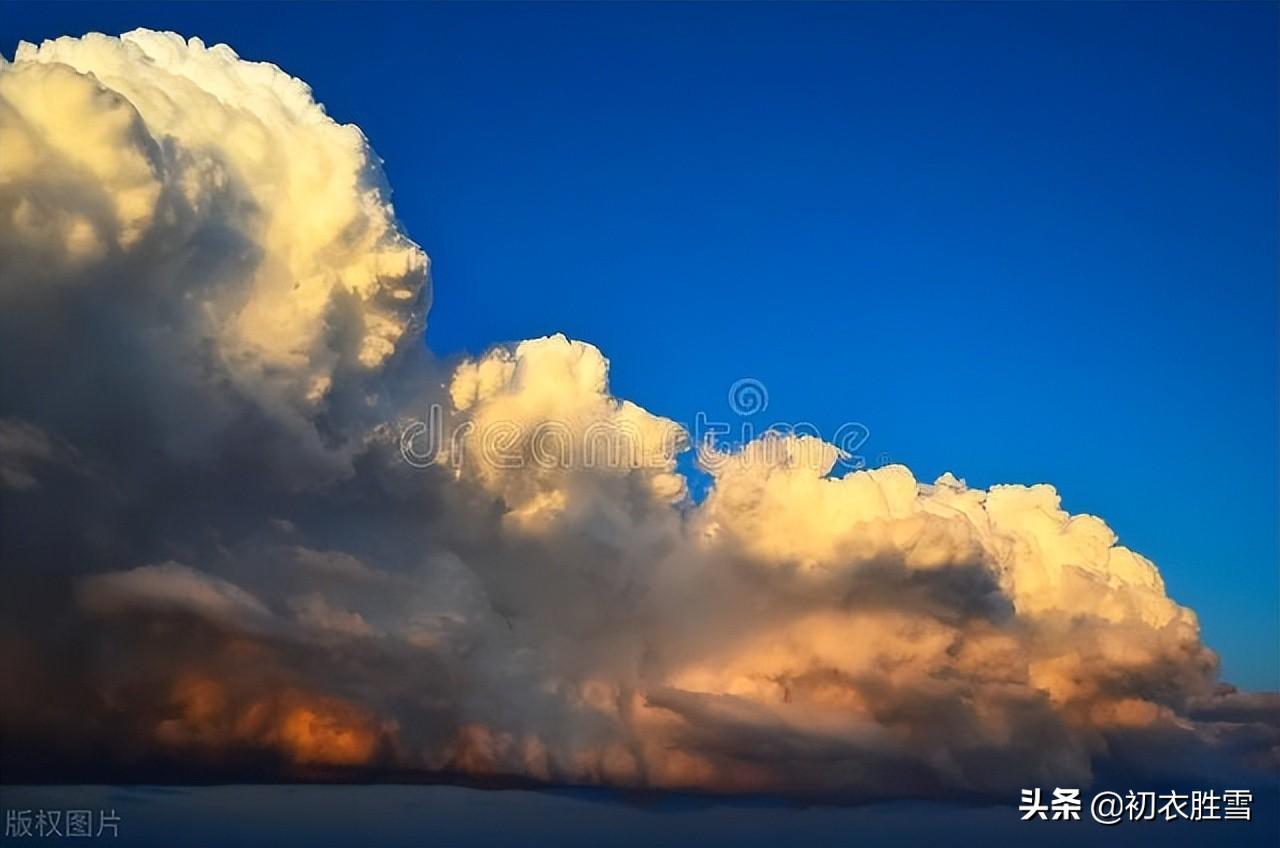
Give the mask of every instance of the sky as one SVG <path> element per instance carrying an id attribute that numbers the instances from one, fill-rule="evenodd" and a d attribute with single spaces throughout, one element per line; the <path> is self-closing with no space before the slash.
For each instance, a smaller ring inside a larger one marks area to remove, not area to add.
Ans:
<path id="1" fill-rule="evenodd" d="M 383 160 L 400 224 L 431 256 L 434 287 L 426 341 L 436 354 L 481 353 L 492 343 L 562 332 L 597 345 L 612 361 L 612 390 L 665 417 L 691 424 L 698 412 L 734 422 L 726 392 L 741 377 L 764 383 L 770 403 L 755 425 L 806 421 L 826 435 L 848 420 L 866 425 L 869 462 L 904 462 L 924 481 L 949 470 L 972 484 L 1054 482 L 1068 511 L 1101 514 L 1125 544 L 1158 562 L 1171 596 L 1199 613 L 1206 643 L 1222 655 L 1224 678 L 1251 689 L 1280 687 L 1280 580 L 1277 567 L 1277 7 L 1273 4 L 1152 4 L 494 5 L 7 5 L 0 19 L 0 50 L 10 57 L 17 41 L 145 26 L 232 44 L 243 58 L 269 60 L 309 83 L 332 117 L 359 125 Z"/>

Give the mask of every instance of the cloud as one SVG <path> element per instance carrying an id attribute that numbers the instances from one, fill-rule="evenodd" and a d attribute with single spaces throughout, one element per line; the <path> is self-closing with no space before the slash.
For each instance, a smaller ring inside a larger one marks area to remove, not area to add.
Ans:
<path id="1" fill-rule="evenodd" d="M 344 474 L 379 404 L 377 377 L 401 345 L 414 346 L 425 314 L 427 257 L 398 231 L 377 162 L 359 129 L 329 120 L 304 84 L 269 64 L 241 62 L 230 49 L 139 29 L 118 39 L 95 35 L 19 46 L 14 62 L 0 71 L 0 127 L 6 152 L 0 174 L 0 309 L 12 377 L 5 387 L 19 405 L 44 395 L 50 423 L 73 429 L 86 404 L 137 402 L 113 423 L 166 452 L 166 462 L 209 462 L 232 441 L 252 460 L 302 486 Z M 53 344 L 59 360 L 81 362 L 80 376 L 63 387 L 50 386 L 40 362 Z"/>
<path id="2" fill-rule="evenodd" d="M 330 120 L 305 84 L 271 65 L 244 61 L 228 48 L 143 30 L 20 46 L 0 84 L 0 467 L 10 532 L 0 540 L 8 591 L 0 606 L 0 677 L 19 697 L 5 702 L 6 772 L 55 778 L 307 779 L 345 769 L 711 791 L 765 791 L 844 799 L 1002 796 L 1031 783 L 1085 784 L 1103 774 L 1185 774 L 1187 761 L 1206 769 L 1276 767 L 1275 698 L 1221 689 L 1193 613 L 1169 598 L 1155 565 L 1122 545 L 1100 517 L 1068 514 L 1050 485 L 971 488 L 951 474 L 924 483 L 901 465 L 835 475 L 839 449 L 813 437 L 768 433 L 734 451 L 698 446 L 709 491 L 695 503 L 676 458 L 691 447 L 684 428 L 610 392 L 607 358 L 593 345 L 552 335 L 451 362 L 434 358 L 421 343 L 429 297 L 426 255 L 399 230 L 377 159 L 359 130 Z M 439 425 L 410 463 L 400 453 L 401 428 L 435 408 Z"/>
<path id="3" fill-rule="evenodd" d="M 167 562 L 162 564 L 141 566 L 125 571 L 94 575 L 83 580 L 79 585 L 79 600 L 84 607 L 94 612 L 106 614 L 125 613 L 134 610 L 153 610 L 174 609 L 192 613 L 207 619 L 247 627 L 270 616 L 265 607 L 249 593 L 223 579 L 202 573 L 179 563 Z"/>
<path id="4" fill-rule="evenodd" d="M 591 516 L 576 516 L 601 529 L 627 519 L 612 507 L 629 496 L 668 505 L 686 495 L 685 478 L 675 473 L 675 455 L 687 445 L 687 436 L 680 425 L 610 395 L 607 389 L 608 362 L 595 346 L 558 335 L 519 343 L 512 349 L 497 347 L 478 360 L 465 360 L 456 368 L 448 390 L 457 418 L 455 431 L 466 435 L 458 445 L 442 445 L 443 450 L 456 450 L 458 466 L 506 504 L 505 520 L 532 529 L 561 520 L 570 506 L 591 510 Z"/>
<path id="5" fill-rule="evenodd" d="M 21 419 L 0 419 L 0 488 L 23 490 L 38 486 L 37 469 L 46 469 L 51 466 L 60 466 L 75 469 L 75 451 L 53 440 L 38 428 Z"/>
<path id="6" fill-rule="evenodd" d="M 373 635 L 374 631 L 359 613 L 337 609 L 330 606 L 323 596 L 316 594 L 309 594 L 292 599 L 290 605 L 298 621 L 305 626 L 322 631 L 357 637 Z"/>

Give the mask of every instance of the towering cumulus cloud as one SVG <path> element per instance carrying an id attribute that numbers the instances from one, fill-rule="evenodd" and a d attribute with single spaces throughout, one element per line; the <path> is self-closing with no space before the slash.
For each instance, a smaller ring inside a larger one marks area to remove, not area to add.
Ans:
<path id="1" fill-rule="evenodd" d="M 837 449 L 812 437 L 771 432 L 738 449 L 693 445 L 681 426 L 609 394 L 607 360 L 594 346 L 557 336 L 498 347 L 475 360 L 440 362 L 424 347 L 428 259 L 398 228 L 377 160 L 359 129 L 333 122 L 299 79 L 192 38 L 140 31 L 23 45 L 0 69 L 0 472 L 4 591 L 0 645 L 5 775 L 59 779 L 353 778 L 374 773 L 465 780 L 522 780 L 714 791 L 761 791 L 837 798 L 998 796 L 1038 781 L 1077 785 L 1119 774 L 1187 776 L 1278 764 L 1277 699 L 1216 684 L 1216 658 L 1200 641 L 1195 615 L 1169 598 L 1154 564 L 1121 545 L 1100 518 L 1068 515 L 1050 485 L 971 488 L 950 475 L 925 484 L 900 465 L 836 476 Z M 700 502 L 691 498 L 675 457 L 695 447 L 712 484 Z"/>

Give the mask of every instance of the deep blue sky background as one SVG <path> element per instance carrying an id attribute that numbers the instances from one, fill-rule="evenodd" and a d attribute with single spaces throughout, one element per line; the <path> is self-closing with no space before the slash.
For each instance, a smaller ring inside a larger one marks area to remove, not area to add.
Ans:
<path id="1" fill-rule="evenodd" d="M 10 57 L 17 40 L 150 26 L 232 44 L 244 58 L 270 60 L 309 82 L 337 120 L 360 124 L 384 159 L 402 222 L 433 257 L 436 299 L 427 334 L 431 348 L 446 355 L 557 331 L 598 344 L 612 360 L 615 392 L 676 420 L 729 415 L 725 391 L 740 376 L 765 382 L 771 406 L 758 423 L 808 421 L 829 435 L 846 419 L 869 426 L 868 458 L 906 463 L 925 481 L 949 469 L 973 484 L 1054 482 L 1071 511 L 1101 514 L 1130 546 L 1157 561 L 1175 598 L 1197 610 L 1228 679 L 1252 687 L 1280 687 L 1280 585 L 1277 544 L 1277 5 L 1273 4 L 1001 5 L 290 5 L 0 6 L 0 50 Z"/>

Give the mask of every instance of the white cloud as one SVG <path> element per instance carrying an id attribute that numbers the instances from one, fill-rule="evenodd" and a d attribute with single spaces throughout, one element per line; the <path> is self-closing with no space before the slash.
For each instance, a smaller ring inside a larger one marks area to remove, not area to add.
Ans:
<path id="1" fill-rule="evenodd" d="M 305 85 L 270 64 L 243 62 L 229 48 L 138 29 L 117 39 L 98 35 L 19 45 L 14 62 L 0 70 L 0 136 L 6 153 L 0 167 L 0 306 L 12 319 L 39 323 L 10 330 L 10 334 L 62 333 L 64 345 L 82 345 L 84 355 L 128 373 L 114 375 L 146 394 L 175 453 L 201 452 L 236 428 L 246 406 L 274 424 L 299 454 L 293 473 L 316 479 L 347 471 L 351 450 L 336 436 L 359 437 L 349 421 L 380 401 L 371 373 L 383 368 L 398 346 L 416 344 L 426 306 L 426 257 L 397 227 L 376 159 L 358 128 L 328 119 Z M 102 324 L 87 334 L 66 325 L 76 319 Z M 146 368 L 124 359 L 130 356 L 149 359 Z"/>
<path id="2" fill-rule="evenodd" d="M 595 346 L 558 335 L 519 343 L 512 349 L 497 347 L 478 360 L 467 360 L 458 365 L 449 388 L 456 414 L 452 431 L 462 434 L 459 461 L 464 475 L 476 479 L 489 491 L 503 499 L 510 521 L 530 528 L 572 514 L 578 518 L 612 525 L 629 520 L 614 509 L 632 488 L 644 498 L 668 505 L 686 495 L 685 480 L 675 472 L 675 457 L 688 443 L 682 427 L 608 393 L 608 362 Z"/>

